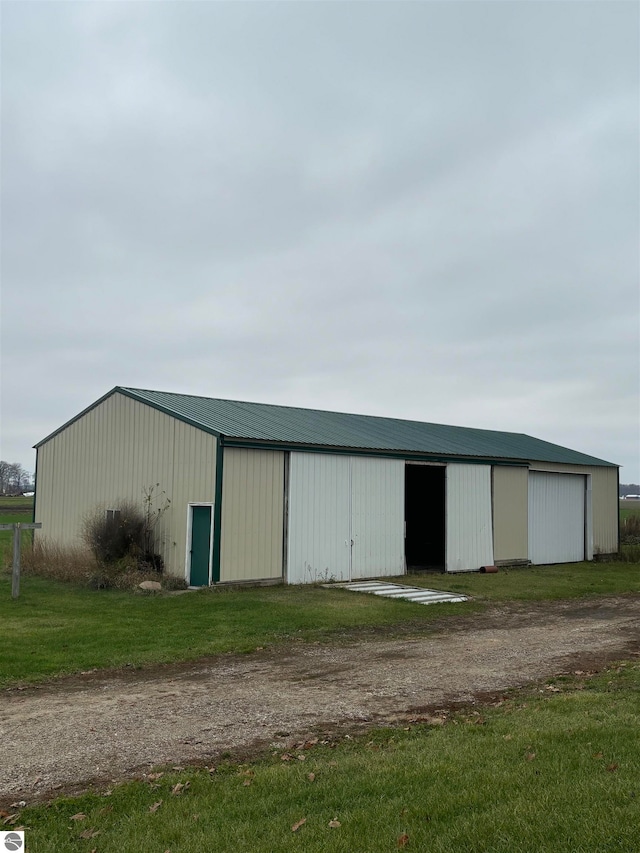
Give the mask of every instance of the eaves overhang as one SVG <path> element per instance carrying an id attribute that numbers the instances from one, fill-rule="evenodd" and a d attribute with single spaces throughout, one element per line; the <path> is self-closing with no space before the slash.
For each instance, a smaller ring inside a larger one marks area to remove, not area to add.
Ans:
<path id="1" fill-rule="evenodd" d="M 384 417 L 305 409 L 279 405 L 245 402 L 117 386 L 35 445 L 37 449 L 112 396 L 118 393 L 215 437 L 219 445 L 328 453 L 340 453 L 410 459 L 428 462 L 467 461 L 479 464 L 526 465 L 538 462 L 586 467 L 620 467 L 612 463 L 525 434 L 421 422 Z"/>
<path id="2" fill-rule="evenodd" d="M 495 464 L 519 467 L 528 467 L 533 460 L 493 457 L 478 457 L 480 456 L 427 453 L 402 449 L 385 449 L 327 445 L 306 444 L 289 442 L 260 441 L 230 436 L 225 436 L 222 442 L 225 448 L 230 448 L 272 450 L 294 452 L 309 452 L 326 454 L 368 456 L 380 458 L 394 458 L 409 461 L 438 463 L 457 462 L 466 462 L 480 464 Z"/>

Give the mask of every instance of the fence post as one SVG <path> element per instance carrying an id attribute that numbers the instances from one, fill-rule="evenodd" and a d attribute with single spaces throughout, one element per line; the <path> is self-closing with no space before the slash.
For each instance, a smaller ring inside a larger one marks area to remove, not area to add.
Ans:
<path id="1" fill-rule="evenodd" d="M 20 590 L 20 560 L 21 538 L 21 524 L 17 522 L 14 526 L 13 535 L 13 559 L 12 582 L 12 598 L 18 598 Z"/>
<path id="2" fill-rule="evenodd" d="M 0 524 L 0 530 L 13 530 L 13 556 L 12 579 L 12 598 L 19 598 L 20 586 L 21 543 L 21 534 L 23 530 L 28 530 L 40 529 L 43 524 L 39 522 L 29 523 L 14 523 L 7 524 Z"/>

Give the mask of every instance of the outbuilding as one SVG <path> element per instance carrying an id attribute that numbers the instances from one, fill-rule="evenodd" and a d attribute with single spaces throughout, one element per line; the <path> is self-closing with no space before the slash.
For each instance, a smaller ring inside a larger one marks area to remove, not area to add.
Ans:
<path id="1" fill-rule="evenodd" d="M 522 434 L 117 387 L 37 444 L 35 519 L 43 525 L 38 535 L 63 545 L 77 544 L 87 512 L 112 511 L 124 500 L 141 503 L 145 489 L 156 485 L 171 501 L 159 524 L 157 546 L 168 572 L 198 587 L 214 583 L 255 582 L 305 583 L 401 575 L 413 568 L 439 568 L 447 572 L 475 571 L 486 565 L 546 564 L 587 560 L 618 550 L 618 467 L 611 463 Z"/>

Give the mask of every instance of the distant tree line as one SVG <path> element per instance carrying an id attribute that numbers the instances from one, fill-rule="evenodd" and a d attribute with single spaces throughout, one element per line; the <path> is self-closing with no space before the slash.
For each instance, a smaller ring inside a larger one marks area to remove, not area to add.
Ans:
<path id="1" fill-rule="evenodd" d="M 34 490 L 33 477 L 31 473 L 25 470 L 20 463 L 11 463 L 4 461 L 0 461 L 0 496 L 12 496 L 19 495 Z"/>
<path id="2" fill-rule="evenodd" d="M 632 494 L 636 495 L 640 494 L 640 484 L 619 484 L 619 497 L 624 497 L 625 495 Z"/>

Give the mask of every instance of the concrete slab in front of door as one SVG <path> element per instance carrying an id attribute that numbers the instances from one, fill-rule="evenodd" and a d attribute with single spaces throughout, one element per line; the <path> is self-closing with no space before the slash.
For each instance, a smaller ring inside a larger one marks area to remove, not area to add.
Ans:
<path id="1" fill-rule="evenodd" d="M 404 585 L 374 581 L 354 582 L 323 585 L 327 588 L 339 588 L 363 593 L 367 593 L 397 599 L 401 599 L 423 604 L 464 602 L 470 599 L 466 596 L 443 591 L 412 587 Z"/>

